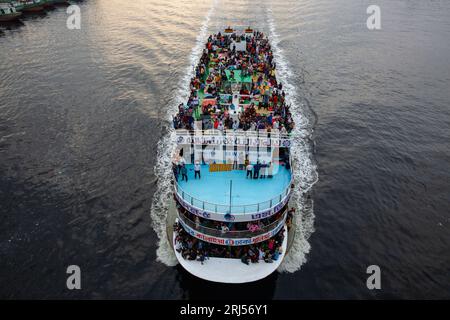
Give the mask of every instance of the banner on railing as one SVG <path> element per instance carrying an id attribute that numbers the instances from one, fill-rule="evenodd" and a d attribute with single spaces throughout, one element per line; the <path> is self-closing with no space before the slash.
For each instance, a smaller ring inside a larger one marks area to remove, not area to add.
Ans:
<path id="1" fill-rule="evenodd" d="M 265 241 L 275 236 L 281 229 L 284 225 L 284 220 L 279 223 L 274 229 L 266 233 L 250 238 L 240 238 L 236 239 L 232 238 L 224 238 L 213 236 L 207 235 L 193 229 L 189 226 L 180 218 L 178 220 L 181 224 L 187 233 L 194 237 L 203 241 L 219 245 L 230 246 L 238 246 L 254 244 Z"/>
<path id="2" fill-rule="evenodd" d="M 244 146 L 255 147 L 266 147 L 291 148 L 291 139 L 287 137 L 281 137 L 241 136 L 208 134 L 202 135 L 191 135 L 188 133 L 181 133 L 177 132 L 177 145 L 200 145 L 223 146 Z"/>
<path id="3" fill-rule="evenodd" d="M 286 205 L 290 197 L 290 189 L 287 193 L 287 196 L 283 197 L 280 202 L 271 208 L 265 209 L 251 213 L 229 214 L 229 206 L 224 206 L 218 205 L 218 212 L 202 209 L 194 206 L 190 204 L 187 200 L 183 199 L 181 195 L 177 192 L 175 192 L 176 197 L 181 205 L 188 211 L 197 216 L 208 219 L 217 221 L 228 222 L 244 222 L 258 220 L 262 219 L 267 218 L 277 213 Z"/>

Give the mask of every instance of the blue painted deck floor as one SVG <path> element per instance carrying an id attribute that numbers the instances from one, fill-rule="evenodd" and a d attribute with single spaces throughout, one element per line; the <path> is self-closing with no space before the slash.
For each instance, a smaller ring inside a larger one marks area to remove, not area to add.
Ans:
<path id="1" fill-rule="evenodd" d="M 230 181 L 232 181 L 232 201 L 231 206 L 256 204 L 267 201 L 278 196 L 285 191 L 290 182 L 291 176 L 290 172 L 283 166 L 279 166 L 277 170 L 273 170 L 273 178 L 255 179 L 246 179 L 246 170 L 237 170 L 221 172 L 209 172 L 209 165 L 202 165 L 201 172 L 201 179 L 194 179 L 194 172 L 193 165 L 187 165 L 188 173 L 188 182 L 181 180 L 181 175 L 178 177 L 179 185 L 184 192 L 199 200 L 215 204 L 226 205 L 230 205 Z"/>

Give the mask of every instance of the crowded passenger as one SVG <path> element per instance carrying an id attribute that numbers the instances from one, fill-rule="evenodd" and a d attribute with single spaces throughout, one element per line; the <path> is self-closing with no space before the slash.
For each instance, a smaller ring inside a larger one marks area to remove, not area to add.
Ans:
<path id="1" fill-rule="evenodd" d="M 284 240 L 285 235 L 284 228 L 269 240 L 250 245 L 238 246 L 227 246 L 217 245 L 197 239 L 188 234 L 179 223 L 175 223 L 173 227 L 176 234 L 174 245 L 176 251 L 186 260 L 196 260 L 201 262 L 202 264 L 211 257 L 228 258 L 240 259 L 244 264 L 257 263 L 261 261 L 268 263 L 278 260 L 283 251 L 282 245 Z"/>
<path id="2" fill-rule="evenodd" d="M 187 103 L 178 105 L 178 113 L 173 119 L 173 128 L 180 129 L 194 130 L 194 120 L 203 120 L 204 129 L 214 128 L 218 130 L 237 130 L 278 129 L 285 133 L 290 132 L 293 128 L 294 124 L 289 107 L 286 103 L 286 95 L 281 84 L 277 82 L 275 73 L 276 65 L 274 61 L 270 43 L 263 33 L 258 32 L 252 34 L 232 35 L 218 33 L 209 37 L 198 65 L 195 70 L 195 74 L 190 83 L 190 95 Z M 234 46 L 230 49 L 232 42 L 246 42 L 245 51 L 237 51 Z M 238 117 L 233 117 L 230 111 L 239 113 Z M 238 105 L 233 102 L 233 96 L 237 97 Z M 235 84 L 239 85 L 236 89 Z"/>

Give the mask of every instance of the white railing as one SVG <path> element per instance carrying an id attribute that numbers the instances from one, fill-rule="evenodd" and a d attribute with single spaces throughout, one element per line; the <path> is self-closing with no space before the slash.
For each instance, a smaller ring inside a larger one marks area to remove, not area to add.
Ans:
<path id="1" fill-rule="evenodd" d="M 291 184 L 290 182 L 283 192 L 276 196 L 268 200 L 262 202 L 244 205 L 227 205 L 208 202 L 194 197 L 182 189 L 177 182 L 174 183 L 175 191 L 178 195 L 178 199 L 188 205 L 188 210 L 191 211 L 189 207 L 192 207 L 198 210 L 208 213 L 213 213 L 223 215 L 254 215 L 262 212 L 271 211 L 271 213 L 277 213 L 272 211 L 289 197 L 291 190 Z M 258 220 L 256 219 L 244 219 L 241 221 Z"/>

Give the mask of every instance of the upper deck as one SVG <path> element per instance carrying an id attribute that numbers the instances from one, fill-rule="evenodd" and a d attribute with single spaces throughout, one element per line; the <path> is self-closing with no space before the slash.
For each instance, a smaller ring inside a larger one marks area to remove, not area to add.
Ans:
<path id="1" fill-rule="evenodd" d="M 276 212 L 278 208 L 286 203 L 290 194 L 291 174 L 290 170 L 283 165 L 274 165 L 271 171 L 271 178 L 267 177 L 254 179 L 248 178 L 246 170 L 216 171 L 211 171 L 209 165 L 201 165 L 201 178 L 195 179 L 195 175 L 193 165 L 186 164 L 188 180 L 183 182 L 180 175 L 176 184 L 176 192 L 179 200 L 191 213 L 195 208 L 202 212 L 200 215 L 216 220 L 229 221 L 247 221 L 260 219 L 271 215 Z M 260 176 L 269 173 L 269 168 L 262 168 L 260 171 Z M 232 218 L 225 217 L 228 213 Z"/>
<path id="2" fill-rule="evenodd" d="M 179 105 L 178 113 L 173 118 L 174 129 L 196 130 L 201 129 L 238 130 L 279 130 L 283 134 L 289 133 L 293 129 L 294 124 L 290 110 L 290 106 L 286 104 L 285 95 L 282 84 L 277 81 L 276 74 L 276 65 L 273 59 L 273 54 L 268 40 L 263 33 L 258 32 L 248 33 L 233 32 L 232 34 L 216 34 L 209 37 L 199 64 L 195 70 L 195 76 L 191 79 L 190 88 L 191 94 L 186 104 Z"/>
<path id="3" fill-rule="evenodd" d="M 208 219 L 223 221 L 248 221 L 261 219 L 276 213 L 286 204 L 290 194 L 291 176 L 289 165 L 290 159 L 289 152 L 285 152 L 284 157 L 277 157 L 278 148 L 290 148 L 290 137 L 294 124 L 289 105 L 287 104 L 282 84 L 278 82 L 276 75 L 276 65 L 268 38 L 261 32 L 250 30 L 242 32 L 227 29 L 224 33 L 212 34 L 208 39 L 190 85 L 191 93 L 187 102 L 179 105 L 178 112 L 173 118 L 173 125 L 177 132 L 177 143 L 180 147 L 174 154 L 173 164 L 179 172 L 186 161 L 180 161 L 179 156 L 188 157 L 195 154 L 194 160 L 204 163 L 228 163 L 226 170 L 211 170 L 210 165 L 202 165 L 201 170 L 201 179 L 194 180 L 193 164 L 182 169 L 187 171 L 188 181 L 183 181 L 180 171 L 175 187 L 178 200 L 188 211 Z M 244 163 L 256 164 L 259 162 L 269 164 L 269 168 L 260 169 L 261 176 L 267 169 L 269 178 L 257 179 L 246 178 L 247 172 Z M 230 155 L 235 161 L 240 164 L 231 171 Z M 192 151 L 191 146 L 203 146 Z"/>

